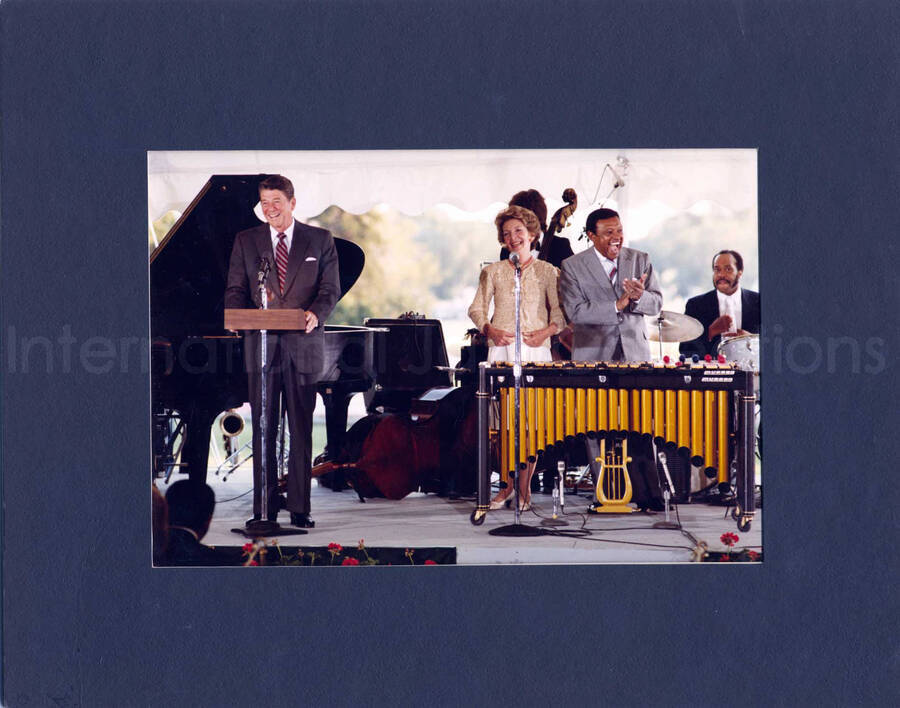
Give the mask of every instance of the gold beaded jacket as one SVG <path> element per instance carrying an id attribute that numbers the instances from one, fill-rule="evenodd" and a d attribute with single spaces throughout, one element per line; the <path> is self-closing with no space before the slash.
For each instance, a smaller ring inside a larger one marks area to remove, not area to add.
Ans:
<path id="1" fill-rule="evenodd" d="M 484 330 L 485 324 L 489 322 L 495 327 L 511 332 L 515 332 L 515 271 L 507 259 L 490 264 L 482 269 L 476 294 L 467 314 L 480 331 Z M 557 332 L 562 331 L 566 325 L 559 303 L 557 290 L 558 268 L 547 262 L 534 259 L 522 269 L 520 310 L 522 332 L 534 331 L 548 326 L 551 322 L 557 324 Z M 492 299 L 494 306 L 493 315 L 488 318 Z M 549 336 L 541 346 L 550 347 Z"/>

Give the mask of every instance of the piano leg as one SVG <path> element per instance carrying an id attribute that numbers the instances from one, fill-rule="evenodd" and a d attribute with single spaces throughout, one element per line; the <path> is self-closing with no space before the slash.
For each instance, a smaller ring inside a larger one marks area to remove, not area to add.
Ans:
<path id="1" fill-rule="evenodd" d="M 205 483 L 207 472 L 211 434 L 211 429 L 216 417 L 220 411 L 213 410 L 203 407 L 192 407 L 186 418 L 185 434 L 186 436 L 184 446 L 182 450 L 182 461 L 186 464 L 190 481 L 196 483 Z"/>

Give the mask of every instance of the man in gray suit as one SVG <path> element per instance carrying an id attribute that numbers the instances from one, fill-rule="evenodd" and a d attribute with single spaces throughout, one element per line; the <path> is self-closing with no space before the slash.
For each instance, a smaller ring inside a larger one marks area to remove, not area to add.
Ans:
<path id="1" fill-rule="evenodd" d="M 563 260 L 559 283 L 560 299 L 568 319 L 574 326 L 573 360 L 592 361 L 650 361 L 650 352 L 645 329 L 644 315 L 656 316 L 661 309 L 663 299 L 647 253 L 623 247 L 623 229 L 618 213 L 613 210 L 601 208 L 588 215 L 585 230 L 594 247 Z"/>
<path id="2" fill-rule="evenodd" d="M 287 506 L 293 526 L 311 527 L 315 524 L 310 518 L 312 423 L 317 384 L 324 366 L 324 323 L 339 299 L 340 289 L 337 252 L 329 231 L 297 222 L 292 215 L 296 202 L 292 183 L 281 175 L 270 175 L 259 184 L 260 205 L 267 224 L 243 231 L 236 235 L 230 263 L 224 302 L 226 308 L 260 307 L 257 279 L 262 258 L 272 265 L 265 282 L 269 309 L 301 309 L 305 311 L 305 330 L 267 333 L 267 430 L 266 443 L 267 501 L 261 504 L 261 461 L 263 453 L 259 444 L 260 398 L 260 332 L 244 332 L 244 359 L 247 370 L 253 426 L 254 517 L 247 522 L 260 521 L 264 507 L 267 520 L 276 521 L 279 499 L 274 445 L 279 397 L 283 395 L 287 411 L 290 437 L 287 489 Z"/>

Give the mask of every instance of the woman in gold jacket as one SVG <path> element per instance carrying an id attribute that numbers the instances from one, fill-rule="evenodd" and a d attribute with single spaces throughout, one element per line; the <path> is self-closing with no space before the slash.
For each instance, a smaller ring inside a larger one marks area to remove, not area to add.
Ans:
<path id="1" fill-rule="evenodd" d="M 551 361 L 550 337 L 565 328 L 565 321 L 559 304 L 557 290 L 558 269 L 548 262 L 538 260 L 531 247 L 540 235 L 540 224 L 534 213 L 522 207 L 510 206 L 499 213 L 495 219 L 499 242 L 519 258 L 521 273 L 520 305 L 522 340 L 522 362 Z M 489 265 L 482 270 L 476 295 L 468 311 L 469 316 L 479 330 L 484 333 L 489 342 L 488 361 L 513 361 L 515 350 L 515 267 L 510 260 L 503 260 Z M 524 510 L 530 506 L 530 477 L 520 479 L 520 502 Z M 501 508 L 511 492 L 511 487 L 505 487 L 491 503 L 491 509 Z M 489 312 L 493 302 L 493 314 Z"/>

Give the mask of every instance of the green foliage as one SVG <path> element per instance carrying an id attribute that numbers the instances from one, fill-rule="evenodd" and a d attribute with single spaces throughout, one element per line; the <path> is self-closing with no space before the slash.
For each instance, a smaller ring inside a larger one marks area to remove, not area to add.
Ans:
<path id="1" fill-rule="evenodd" d="M 439 300 L 448 300 L 457 296 L 462 288 L 477 285 L 481 262 L 497 260 L 501 247 L 496 237 L 496 231 L 493 225 L 470 221 L 450 220 L 440 211 L 430 210 L 418 218 L 419 230 L 415 239 L 436 256 L 440 265 L 439 275 L 432 287 L 432 294 Z"/>
<path id="2" fill-rule="evenodd" d="M 753 211 L 747 210 L 734 216 L 721 214 L 708 214 L 701 216 L 689 213 L 679 213 L 655 227 L 646 238 L 635 244 L 637 248 L 648 252 L 663 286 L 664 295 L 669 299 L 673 294 L 686 299 L 712 289 L 711 266 L 713 255 L 720 250 L 726 249 L 735 250 L 743 255 L 745 268 L 741 284 L 751 289 L 758 290 L 757 281 L 758 265 L 756 224 Z"/>
<path id="3" fill-rule="evenodd" d="M 349 214 L 334 205 L 313 220 L 319 225 L 331 231 L 333 235 L 354 242 L 362 248 L 366 256 L 365 266 L 358 282 L 341 300 L 329 320 L 333 324 L 358 324 L 368 317 L 395 317 L 407 311 L 427 312 L 433 302 L 431 287 L 437 279 L 437 258 L 414 240 L 417 227 L 414 221 L 395 212 L 376 208 L 362 215 Z"/>

